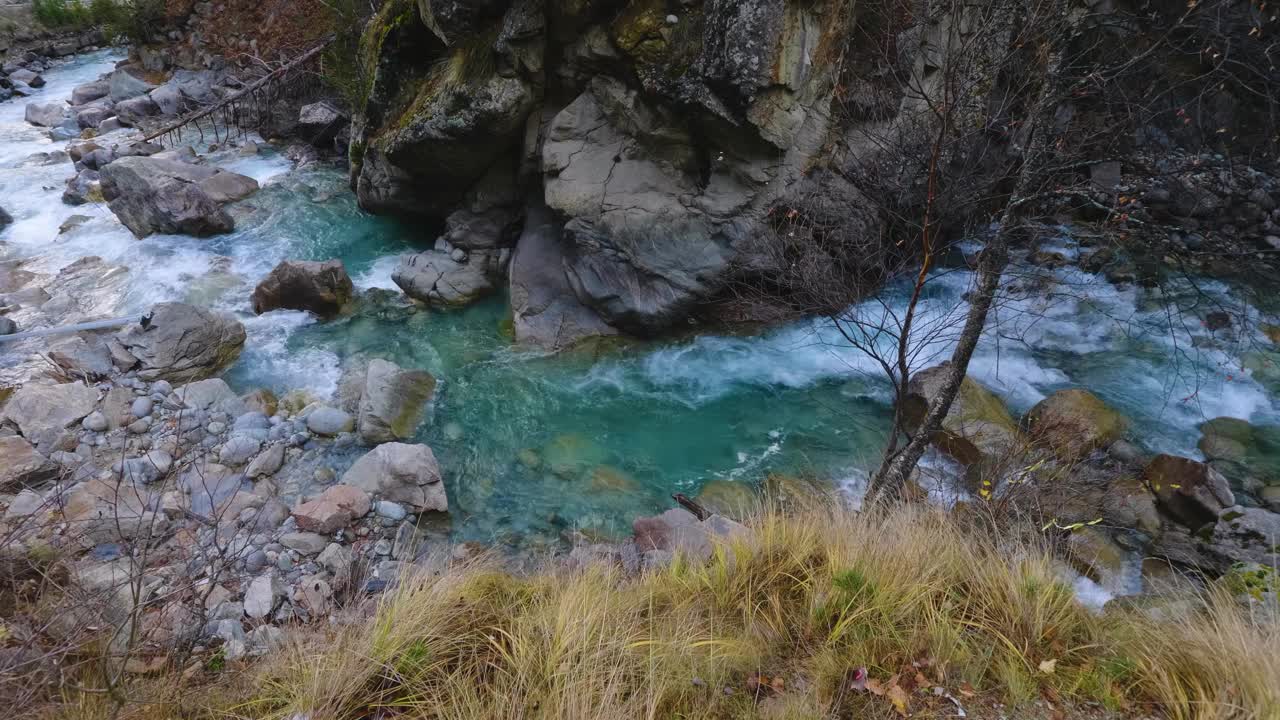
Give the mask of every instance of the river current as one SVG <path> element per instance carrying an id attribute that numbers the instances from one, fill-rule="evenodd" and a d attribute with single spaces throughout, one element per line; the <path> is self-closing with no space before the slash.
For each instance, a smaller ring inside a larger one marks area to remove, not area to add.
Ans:
<path id="1" fill-rule="evenodd" d="M 131 268 L 125 294 L 114 301 L 115 314 L 141 312 L 156 301 L 179 300 L 234 313 L 249 330 L 245 352 L 225 378 L 240 392 L 264 386 L 279 393 L 304 387 L 321 397 L 334 393 L 345 362 L 377 356 L 434 373 L 440 382 L 431 416 L 420 435 L 440 456 L 450 493 L 452 532 L 457 539 L 552 538 L 575 526 L 611 536 L 625 533 L 634 517 L 668 508 L 673 491 L 695 496 L 708 481 L 759 484 L 768 473 L 810 473 L 855 489 L 876 459 L 889 423 L 889 389 L 870 360 L 848 346 L 828 321 L 814 319 L 750 335 L 703 334 L 666 342 L 628 343 L 605 350 L 549 356 L 512 345 L 505 297 L 495 297 L 459 311 L 412 310 L 399 297 L 390 275 L 399 254 L 431 246 L 432 229 L 360 212 L 341 169 L 316 163 L 301 168 L 266 145 L 255 155 L 231 147 L 207 154 L 208 161 L 257 178 L 263 190 L 232 208 L 238 230 L 209 240 L 159 235 L 136 241 L 104 205 L 68 206 L 59 200 L 71 161 L 39 166 L 27 158 L 64 147 L 22 120 L 25 103 L 63 101 L 76 85 L 94 80 L 121 57 L 101 51 L 44 72 L 47 84 L 35 97 L 0 103 L 0 203 L 16 220 L 0 233 L 0 259 L 29 258 L 27 267 L 47 274 L 90 254 Z M 1223 282 L 1199 281 L 1197 294 L 1119 286 L 1070 266 L 1048 272 L 1047 280 L 1019 282 L 1020 263 L 1011 283 L 1033 289 L 1005 297 L 970 371 L 1020 413 L 1056 389 L 1077 386 L 1091 390 L 1131 418 L 1134 440 L 1148 449 L 1197 456 L 1198 424 L 1224 414 L 1270 425 L 1280 421 L 1274 378 L 1259 368 L 1275 366 L 1266 341 L 1247 333 L 1224 335 L 1195 320 L 1206 297 L 1246 315 L 1255 312 Z M 373 292 L 354 315 L 323 324 L 298 311 L 252 315 L 248 296 L 259 279 L 284 259 L 342 259 L 359 289 Z M 973 276 L 962 268 L 935 274 L 923 310 L 926 320 L 959 317 Z M 951 349 L 943 336 L 915 359 L 917 369 L 939 362 Z M 1056 249 L 1068 258 L 1080 250 L 1065 227 Z M 890 286 L 881 297 L 892 307 L 905 304 L 905 288 Z M 89 215 L 90 221 L 60 236 L 58 228 L 72 214 Z"/>

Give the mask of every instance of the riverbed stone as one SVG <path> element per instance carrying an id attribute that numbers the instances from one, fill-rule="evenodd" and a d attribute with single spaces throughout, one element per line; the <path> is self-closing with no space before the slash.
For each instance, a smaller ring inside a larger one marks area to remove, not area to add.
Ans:
<path id="1" fill-rule="evenodd" d="M 146 81 L 133 68 L 122 68 L 113 72 L 108 79 L 108 92 L 112 101 L 117 103 L 132 98 L 144 95 L 154 89 L 155 85 Z"/>
<path id="2" fill-rule="evenodd" d="M 27 440 L 40 447 L 49 446 L 51 451 L 71 426 L 93 412 L 98 400 L 98 391 L 80 383 L 66 383 L 55 385 L 27 384 L 15 391 L 4 406 L 4 417 L 14 423 Z"/>
<path id="3" fill-rule="evenodd" d="M 278 578 L 271 574 L 257 576 L 250 583 L 244 597 L 243 606 L 245 615 L 253 619 L 260 619 L 268 617 L 283 596 L 283 588 Z"/>
<path id="4" fill-rule="evenodd" d="M 214 202 L 221 203 L 233 202 L 245 199 L 259 190 L 259 183 L 253 178 L 233 172 L 219 171 L 208 178 L 199 182 L 199 186 Z"/>
<path id="5" fill-rule="evenodd" d="M 38 485 L 55 477 L 58 471 L 57 465 L 36 450 L 34 446 L 24 438 L 17 436 L 0 436 L 0 492 L 10 492 L 24 486 Z"/>
<path id="6" fill-rule="evenodd" d="M 107 96 L 110 91 L 110 81 L 100 80 L 76 86 L 71 93 L 71 104 L 74 106 L 84 105 Z"/>
<path id="7" fill-rule="evenodd" d="M 243 325 L 232 317 L 182 303 L 163 303 L 152 307 L 152 319 L 148 329 L 134 324 L 116 336 L 123 347 L 139 361 L 138 376 L 147 381 L 162 379 L 178 382 L 190 382 L 208 378 L 221 372 L 239 357 L 246 337 Z"/>
<path id="8" fill-rule="evenodd" d="M 353 299 L 354 286 L 341 261 L 333 260 L 323 262 L 283 260 L 256 287 L 251 297 L 251 304 L 256 315 L 278 309 L 304 310 L 326 318 L 336 316 Z"/>
<path id="9" fill-rule="evenodd" d="M 430 448 L 425 445 L 413 445 L 398 443 L 386 443 L 377 447 L 359 459 L 342 477 L 342 483 L 362 489 L 378 498 L 407 504 L 417 512 L 432 510 L 444 512 L 448 510 L 448 502 L 439 466 Z"/>
<path id="10" fill-rule="evenodd" d="M 27 103 L 25 110 L 25 121 L 39 127 L 54 127 L 60 125 L 69 118 L 69 110 L 64 102 L 42 104 L 36 103 Z"/>
<path id="11" fill-rule="evenodd" d="M 328 545 L 328 540 L 322 535 L 312 532 L 291 532 L 281 536 L 280 543 L 285 547 L 305 555 L 314 555 L 319 553 Z"/>
<path id="12" fill-rule="evenodd" d="M 435 377 L 423 370 L 408 370 L 388 361 L 374 358 L 367 366 L 358 412 L 357 427 L 361 441 L 371 445 L 388 442 L 402 441 L 411 438 L 422 421 L 436 385 Z"/>
<path id="13" fill-rule="evenodd" d="M 1107 448 L 1122 436 L 1125 430 L 1125 422 L 1122 416 L 1104 403 L 1101 399 L 1086 390 L 1075 388 L 1055 392 L 1029 410 L 1026 420 L 1032 437 L 1049 448 L 1063 460 L 1069 462 L 1079 461 L 1095 450 Z"/>
<path id="14" fill-rule="evenodd" d="M 1226 479 L 1210 465 L 1188 458 L 1166 454 L 1154 457 L 1144 471 L 1143 480 L 1155 495 L 1161 510 L 1192 530 L 1196 530 L 1214 521 L 1223 510 L 1235 504 L 1234 496 Z"/>
<path id="15" fill-rule="evenodd" d="M 259 478 L 272 476 L 282 468 L 285 458 L 285 446 L 280 443 L 273 443 L 260 453 L 249 465 L 244 474 L 251 478 Z"/>
<path id="16" fill-rule="evenodd" d="M 321 406 L 310 413 L 306 418 L 307 429 L 318 435 L 335 436 L 345 432 L 349 432 L 354 429 L 355 422 L 351 415 L 339 409 L 326 406 Z"/>
<path id="17" fill-rule="evenodd" d="M 335 532 L 368 513 L 371 507 L 371 501 L 368 493 L 351 485 L 339 484 L 324 490 L 318 497 L 299 504 L 293 509 L 292 513 L 300 529 L 307 531 L 329 534 Z"/>
<path id="18" fill-rule="evenodd" d="M 230 438 L 222 446 L 218 455 L 220 463 L 232 467 L 237 467 L 246 463 L 260 451 L 261 444 L 257 439 L 243 435 L 235 435 Z"/>

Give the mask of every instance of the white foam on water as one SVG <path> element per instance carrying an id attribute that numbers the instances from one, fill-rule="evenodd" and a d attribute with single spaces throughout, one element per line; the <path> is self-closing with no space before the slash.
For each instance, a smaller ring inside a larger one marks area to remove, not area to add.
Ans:
<path id="1" fill-rule="evenodd" d="M 1078 601 L 1087 608 L 1096 612 L 1101 612 L 1107 603 L 1114 599 L 1117 595 L 1085 576 L 1077 576 L 1072 584 L 1075 595 Z"/>
<path id="2" fill-rule="evenodd" d="M 297 311 L 274 311 L 260 316 L 249 315 L 240 317 L 245 326 L 247 338 L 241 361 L 252 366 L 254 379 L 263 385 L 271 387 L 304 388 L 321 398 L 332 397 L 336 392 L 341 373 L 340 360 L 336 353 L 319 348 L 292 349 L 289 345 L 289 338 L 295 330 L 317 322 L 309 313 Z"/>
<path id="3" fill-rule="evenodd" d="M 382 257 L 373 262 L 370 267 L 352 279 L 356 289 L 365 290 L 377 288 L 383 289 L 398 290 L 397 286 L 392 279 L 392 275 L 398 266 L 402 255 L 397 254 Z"/>

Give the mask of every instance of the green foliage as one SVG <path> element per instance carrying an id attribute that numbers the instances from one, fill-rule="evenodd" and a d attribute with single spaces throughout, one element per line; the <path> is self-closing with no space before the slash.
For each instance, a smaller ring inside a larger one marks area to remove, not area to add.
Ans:
<path id="1" fill-rule="evenodd" d="M 339 93 L 353 110 L 361 110 L 366 100 L 369 84 L 369 73 L 362 61 L 360 50 L 362 31 L 367 19 L 362 14 L 361 4 L 355 0 L 324 0 L 325 20 L 334 39 L 321 55 L 321 75 L 325 83 Z"/>
<path id="2" fill-rule="evenodd" d="M 163 27 L 166 19 L 165 0 L 94 0 L 98 2 L 114 5 L 110 20 L 106 22 L 108 34 L 133 44 L 144 44 L 150 41 Z"/>
<path id="3" fill-rule="evenodd" d="M 79 0 L 33 0 L 33 12 L 37 20 L 43 25 L 50 28 L 64 28 L 85 27 L 93 24 L 92 11 Z"/>

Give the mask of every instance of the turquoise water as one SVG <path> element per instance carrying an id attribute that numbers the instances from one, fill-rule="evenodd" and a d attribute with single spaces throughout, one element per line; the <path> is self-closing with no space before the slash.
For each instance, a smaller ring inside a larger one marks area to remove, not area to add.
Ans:
<path id="1" fill-rule="evenodd" d="M 209 155 L 209 161 L 256 177 L 264 187 L 236 208 L 237 232 L 208 240 L 165 235 L 135 241 L 104 206 L 68 208 L 56 200 L 70 167 L 17 167 L 22 156 L 55 148 L 21 120 L 21 106 L 0 104 L 0 137 L 7 141 L 0 181 L 17 222 L 0 234 L 5 254 L 31 257 L 31 266 L 49 273 L 86 254 L 131 267 L 129 289 L 111 314 L 140 311 L 159 300 L 185 300 L 235 313 L 250 334 L 244 353 L 226 378 L 241 391 L 265 386 L 280 393 L 305 387 L 324 397 L 335 390 L 344 364 L 375 356 L 434 373 L 440 382 L 432 416 L 418 438 L 432 446 L 442 461 L 450 494 L 452 531 L 457 539 L 553 541 L 571 528 L 605 536 L 626 534 L 634 517 L 671 507 L 670 493 L 696 494 L 707 482 L 720 480 L 757 486 L 769 472 L 810 472 L 852 489 L 875 462 L 887 429 L 890 394 L 872 361 L 850 348 L 826 320 L 801 322 L 754 335 L 706 334 L 657 343 L 625 342 L 550 357 L 513 346 L 507 326 L 508 305 L 501 295 L 456 312 L 429 310 L 409 304 L 389 280 L 398 255 L 431 246 L 439 229 L 360 213 L 341 168 L 317 164 L 300 168 L 270 148 L 248 156 L 232 146 Z M 1153 450 L 1196 455 L 1197 425 L 1222 414 L 1268 424 L 1280 422 L 1273 393 L 1280 390 L 1280 355 L 1256 332 L 1209 332 L 1198 319 L 1219 304 L 1254 318 L 1258 314 L 1224 283 L 1201 281 L 1202 295 L 1176 285 L 1166 293 L 1113 285 L 1073 267 L 1045 273 L 1017 264 L 1009 285 L 1034 287 L 1033 293 L 1005 296 L 970 370 L 1021 413 L 1055 389 L 1080 385 L 1093 391 L 1131 418 L 1135 440 Z M 341 259 L 364 296 L 353 315 L 323 324 L 298 311 L 250 314 L 248 299 L 254 286 L 280 259 Z M 953 267 L 932 277 L 919 327 L 955 327 L 964 310 L 971 273 Z M 46 73 L 52 87 L 62 94 L 109 68 L 117 57 L 99 53 Z M 952 338 L 944 331 L 914 361 L 916 369 L 936 363 L 950 353 Z M 56 227 L 73 212 L 92 217 L 81 229 L 59 236 Z M 905 288 L 889 287 L 880 295 L 886 306 L 901 311 Z M 1069 255 L 1079 251 L 1065 229 L 1058 249 Z M 870 302 L 854 311 L 873 316 L 883 308 Z"/>

